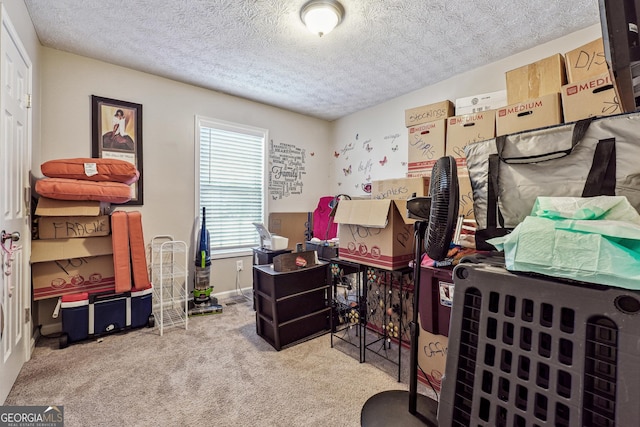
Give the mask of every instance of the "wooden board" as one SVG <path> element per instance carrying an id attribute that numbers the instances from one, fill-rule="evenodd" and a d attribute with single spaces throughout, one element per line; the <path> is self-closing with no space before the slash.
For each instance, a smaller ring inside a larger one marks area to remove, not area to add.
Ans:
<path id="1" fill-rule="evenodd" d="M 303 252 L 297 252 L 279 255 L 273 258 L 273 267 L 275 272 L 283 272 L 301 270 L 307 267 L 311 267 L 317 265 L 316 260 L 316 251 L 305 251 Z M 297 263 L 298 259 L 304 260 L 305 265 L 300 267 Z"/>
<path id="2" fill-rule="evenodd" d="M 288 238 L 288 245 L 287 249 L 295 249 L 297 243 L 304 243 L 307 239 L 305 237 L 305 233 L 307 229 L 307 222 L 310 228 L 311 226 L 311 216 L 309 212 L 273 212 L 269 214 L 269 219 L 268 230 L 273 234 Z"/>

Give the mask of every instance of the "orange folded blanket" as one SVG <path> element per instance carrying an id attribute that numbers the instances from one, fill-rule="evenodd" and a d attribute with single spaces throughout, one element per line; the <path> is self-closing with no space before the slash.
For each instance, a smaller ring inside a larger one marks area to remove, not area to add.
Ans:
<path id="1" fill-rule="evenodd" d="M 87 181 L 74 179 L 58 178 L 43 178 L 36 181 L 35 186 L 35 191 L 40 195 L 48 198 L 60 200 L 97 201 L 112 203 L 125 203 L 131 200 L 132 194 L 131 186 L 123 183 L 102 181 L 104 182 Z"/>
<path id="2" fill-rule="evenodd" d="M 52 178 L 62 178 L 95 181 L 110 181 L 131 184 L 135 182 L 139 179 L 139 172 L 134 165 L 129 162 L 119 159 L 97 158 L 73 158 L 69 159 L 58 159 L 45 162 L 41 166 L 41 171 L 44 176 Z"/>
<path id="3" fill-rule="evenodd" d="M 127 214 L 126 212 L 117 211 L 112 213 L 111 218 L 112 239 L 115 280 L 115 288 L 116 292 L 127 292 L 131 290 L 131 270 L 130 255 L 129 234 Z"/>
<path id="4" fill-rule="evenodd" d="M 133 288 L 137 290 L 147 289 L 150 283 L 147 265 L 146 255 L 141 217 L 141 213 L 137 211 L 127 212 L 131 261 L 133 276 Z"/>

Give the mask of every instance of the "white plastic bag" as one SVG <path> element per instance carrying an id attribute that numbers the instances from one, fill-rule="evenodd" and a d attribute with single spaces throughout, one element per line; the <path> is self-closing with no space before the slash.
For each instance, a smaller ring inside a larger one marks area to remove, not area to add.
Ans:
<path id="1" fill-rule="evenodd" d="M 508 235 L 490 240 L 489 242 L 505 253 L 505 265 L 508 270 L 530 272 L 629 289 L 640 290 L 640 216 L 625 197 L 600 196 L 591 198 L 564 198 L 542 197 L 536 200 L 532 213 Z"/>

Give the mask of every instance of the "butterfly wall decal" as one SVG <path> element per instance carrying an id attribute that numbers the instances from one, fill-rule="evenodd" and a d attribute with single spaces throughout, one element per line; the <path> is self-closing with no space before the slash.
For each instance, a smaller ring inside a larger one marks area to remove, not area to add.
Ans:
<path id="1" fill-rule="evenodd" d="M 337 158 L 340 156 L 340 155 L 341 154 L 336 151 L 334 151 L 334 157 Z"/>
<path id="2" fill-rule="evenodd" d="M 350 166 L 347 168 L 343 168 L 344 175 L 347 176 L 351 174 L 352 172 L 352 165 L 348 165 Z"/>
<path id="3" fill-rule="evenodd" d="M 387 162 L 387 156 L 385 155 L 383 159 L 379 161 L 379 162 L 381 166 L 385 166 L 385 165 Z"/>

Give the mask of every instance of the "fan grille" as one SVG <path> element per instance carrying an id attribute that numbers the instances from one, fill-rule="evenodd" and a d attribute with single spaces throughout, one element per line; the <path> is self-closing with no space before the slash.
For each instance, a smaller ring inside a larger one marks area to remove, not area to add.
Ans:
<path id="1" fill-rule="evenodd" d="M 429 222 L 425 239 L 425 249 L 428 256 L 434 260 L 443 260 L 447 255 L 453 235 L 458 215 L 459 205 L 459 190 L 455 158 L 449 156 L 439 158 L 432 171 L 430 186 L 431 208 Z"/>

